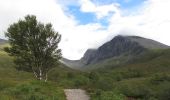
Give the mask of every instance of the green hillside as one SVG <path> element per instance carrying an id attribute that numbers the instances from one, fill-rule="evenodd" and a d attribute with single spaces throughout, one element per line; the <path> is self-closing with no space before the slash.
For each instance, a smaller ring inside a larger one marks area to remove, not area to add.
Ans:
<path id="1" fill-rule="evenodd" d="M 128 62 L 130 62 L 128 61 L 134 57 L 130 55 L 120 55 L 122 56 L 114 57 L 110 58 L 99 62 L 94 64 L 92 64 L 85 66 L 79 68 L 79 69 L 85 71 L 83 70 L 88 71 L 104 68 L 105 70 L 105 68 L 114 67 L 121 66 L 119 65 L 126 64 Z"/>
<path id="2" fill-rule="evenodd" d="M 136 57 L 127 63 L 126 61 L 129 56 L 116 58 L 109 59 L 93 66 L 95 68 L 93 70 L 89 70 L 85 72 L 76 71 L 69 68 L 62 64 L 61 64 L 49 72 L 49 78 L 48 76 L 49 81 L 46 83 L 37 81 L 31 73 L 16 70 L 11 58 L 12 57 L 8 56 L 1 48 L 0 53 L 0 100 L 66 100 L 63 89 L 68 88 L 81 88 L 87 90 L 92 100 L 170 100 L 170 59 L 170 49 L 164 50 L 154 50 L 147 52 L 143 55 Z"/>
<path id="3" fill-rule="evenodd" d="M 36 81 L 33 76 L 32 73 L 29 73 L 15 70 L 14 65 L 12 61 L 12 58 L 8 56 L 5 52 L 1 51 L 0 52 L 0 96 L 0 100 L 39 100 L 43 98 L 43 100 L 52 100 L 52 98 L 55 98 L 61 100 L 65 100 L 64 93 L 63 94 L 62 88 L 59 87 L 53 83 L 52 82 L 46 83 Z"/>
<path id="4" fill-rule="evenodd" d="M 100 89 L 96 92 L 100 91 L 102 96 L 103 90 L 106 92 L 110 91 L 114 91 L 118 92 L 122 94 L 131 100 L 169 100 L 170 98 L 170 59 L 170 50 L 166 49 L 168 50 L 158 50 L 150 51 L 139 57 L 134 58 L 136 59 L 131 60 L 131 62 L 117 66 L 115 66 L 115 61 L 111 62 L 111 59 L 110 59 L 103 63 L 100 63 L 101 65 L 98 64 L 99 69 L 91 71 L 94 73 L 100 78 L 95 86 L 100 85 L 98 86 L 103 86 L 102 88 L 98 87 L 96 88 Z M 96 95 L 96 97 L 94 98 L 101 97 Z M 105 67 L 101 66 L 105 65 Z"/>
<path id="5" fill-rule="evenodd" d="M 66 81 L 68 76 L 68 75 L 75 74 L 77 73 L 79 76 L 79 72 L 77 72 L 61 64 L 60 65 L 49 72 L 49 80 L 47 83 L 43 82 L 41 82 L 35 79 L 32 73 L 30 73 L 22 71 L 17 71 L 15 68 L 15 66 L 12 60 L 12 57 L 8 56 L 8 54 L 4 52 L 2 48 L 5 46 L 7 46 L 7 44 L 4 44 L 0 46 L 1 50 L 0 48 L 0 100 L 65 100 L 65 97 L 63 89 L 69 87 L 71 87 L 70 88 L 75 86 L 75 82 L 70 80 Z"/>

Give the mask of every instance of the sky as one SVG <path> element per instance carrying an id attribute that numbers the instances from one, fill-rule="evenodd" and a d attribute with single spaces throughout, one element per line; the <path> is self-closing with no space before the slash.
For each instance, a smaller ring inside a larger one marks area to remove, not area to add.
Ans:
<path id="1" fill-rule="evenodd" d="M 147 38 L 153 39 L 170 46 L 170 10 L 169 12 L 170 6 L 170 0 L 0 0 L 0 38 L 5 39 L 4 33 L 11 24 L 18 21 L 19 19 L 23 19 L 28 14 L 37 16 L 37 20 L 46 23 L 52 23 L 54 29 L 62 35 L 62 39 L 59 46 L 62 50 L 63 57 L 73 60 L 80 59 L 88 48 L 97 48 L 117 35 L 132 35 L 141 36 Z"/>

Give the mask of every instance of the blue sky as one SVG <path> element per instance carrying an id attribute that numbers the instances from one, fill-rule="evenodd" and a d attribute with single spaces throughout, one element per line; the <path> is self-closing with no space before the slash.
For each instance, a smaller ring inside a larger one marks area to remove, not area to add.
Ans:
<path id="1" fill-rule="evenodd" d="M 101 19 L 97 19 L 97 18 L 94 12 L 85 12 L 81 11 L 80 5 L 76 4 L 70 4 L 69 6 L 69 4 L 66 6 L 67 8 L 66 12 L 72 15 L 78 22 L 80 24 L 96 23 L 97 22 L 106 27 L 108 26 L 108 21 L 107 19 L 111 16 L 105 16 L 105 17 Z M 137 7 L 142 5 L 146 0 L 92 0 L 90 1 L 96 5 L 102 6 L 103 5 L 108 5 L 113 3 L 117 3 L 119 5 L 120 9 L 125 10 L 130 10 L 134 8 L 138 8 Z M 110 13 L 113 14 L 115 13 Z"/>
<path id="2" fill-rule="evenodd" d="M 170 28 L 169 30 L 170 22 L 170 12 L 167 10 L 170 9 L 170 0 L 1 0 L 0 5 L 0 38 L 5 38 L 4 33 L 7 29 L 9 25 L 13 23 L 18 21 L 19 19 L 23 19 L 27 14 L 31 14 L 37 16 L 37 20 L 43 23 L 52 23 L 54 29 L 62 35 L 61 44 L 60 42 L 59 46 L 62 50 L 63 57 L 74 60 L 81 58 L 87 49 L 92 48 L 97 48 L 106 42 L 110 40 L 115 36 L 120 34 L 127 35 L 135 35 L 144 37 L 152 39 L 161 42 L 165 44 L 170 45 Z"/>
<path id="3" fill-rule="evenodd" d="M 112 3 L 116 3 L 120 4 L 120 7 L 124 9 L 128 9 L 135 6 L 138 6 L 145 1 L 147 0 L 92 0 L 93 3 L 100 5 L 107 5 Z"/>
<path id="4" fill-rule="evenodd" d="M 94 23 L 97 21 L 95 20 L 96 18 L 94 13 L 85 12 L 81 12 L 80 9 L 80 7 L 79 6 L 75 6 L 71 5 L 72 6 L 68 6 L 69 12 L 70 14 L 74 16 L 77 21 L 78 19 L 79 24 L 83 24 Z"/>

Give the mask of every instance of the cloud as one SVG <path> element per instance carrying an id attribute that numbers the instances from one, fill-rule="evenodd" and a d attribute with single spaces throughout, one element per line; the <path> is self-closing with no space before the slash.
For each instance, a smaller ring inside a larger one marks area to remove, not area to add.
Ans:
<path id="1" fill-rule="evenodd" d="M 100 19 L 104 17 L 109 15 L 109 13 L 118 13 L 119 11 L 118 6 L 119 8 L 119 4 L 118 3 L 114 3 L 107 5 L 96 5 L 90 0 L 80 0 L 81 11 L 84 12 L 88 12 L 95 13 L 98 19 Z"/>
<path id="2" fill-rule="evenodd" d="M 16 22 L 19 18 L 23 18 L 25 15 L 30 14 L 36 15 L 38 20 L 45 23 L 51 22 L 56 31 L 59 31 L 61 35 L 62 34 L 64 40 L 68 35 L 68 31 L 67 33 L 63 33 L 62 30 L 67 30 L 67 28 L 71 28 L 72 26 L 75 30 L 76 21 L 71 17 L 67 16 L 66 15 L 62 9 L 62 7 L 54 0 L 3 0 L 5 1 L 1 1 L 0 6 L 0 34 L 1 38 L 4 38 L 4 31 L 6 31 L 7 27 L 14 22 Z M 63 55 L 67 57 L 64 52 L 63 51 Z M 71 34 L 72 31 L 70 31 L 69 34 Z M 65 49 L 64 47 L 61 49 Z"/>
<path id="3" fill-rule="evenodd" d="M 36 15 L 38 20 L 44 23 L 52 22 L 50 23 L 52 23 L 55 30 L 62 34 L 62 40 L 60 44 L 60 48 L 62 49 L 63 56 L 70 59 L 79 59 L 83 54 L 86 50 L 88 48 L 95 47 L 101 43 L 96 41 L 100 41 L 105 38 L 106 34 L 101 30 L 102 26 L 98 23 L 91 23 L 84 25 L 78 25 L 76 20 L 73 15 L 69 15 L 64 12 L 63 5 L 57 1 L 53 0 L 3 0 L 5 1 L 1 1 L 0 6 L 0 34 L 1 32 L 0 37 L 4 39 L 4 33 L 10 24 L 17 21 L 21 18 L 24 18 L 25 15 L 30 14 Z M 68 5 L 70 4 L 65 4 Z"/>
<path id="4" fill-rule="evenodd" d="M 5 31 L 5 30 L 8 26 L 10 24 L 16 21 L 20 18 L 22 18 L 26 15 L 29 14 L 33 14 L 37 16 L 38 20 L 39 20 L 46 23 L 48 22 L 52 22 L 52 23 L 57 30 L 60 29 L 66 25 L 69 26 L 74 26 L 75 23 L 76 25 L 76 21 L 75 21 L 71 18 L 65 15 L 63 11 L 60 6 L 54 1 L 56 0 L 14 0 L 5 0 L 0 3 L 0 12 L 1 16 L 0 17 L 0 21 L 3 23 L 0 23 L 1 29 L 1 30 Z"/>
<path id="5" fill-rule="evenodd" d="M 118 13 L 112 16 L 111 20 L 110 18 L 110 23 L 109 28 L 110 32 L 114 32 L 116 28 L 117 32 L 127 31 L 125 32 L 128 33 L 132 35 L 137 35 L 149 38 L 154 39 L 163 43 L 170 45 L 170 42 L 168 38 L 170 35 L 170 28 L 169 30 L 170 22 L 170 12 L 167 11 L 167 9 L 170 9 L 169 4 L 170 6 L 170 1 L 168 0 L 149 0 L 144 2 L 144 4 L 137 9 L 139 10 L 133 10 L 136 12 L 129 12 L 129 14 L 124 16 L 124 15 L 120 14 L 124 12 L 121 9 L 121 13 Z"/>
<path id="6" fill-rule="evenodd" d="M 170 9 L 170 0 L 148 0 L 132 9 L 124 9 L 120 8 L 118 3 L 114 3 L 99 5 L 95 3 L 90 0 L 68 0 L 52 0 L 0 0 L 0 34 L 0 38 L 5 38 L 3 33 L 11 23 L 16 22 L 19 18 L 23 18 L 26 14 L 32 14 L 36 15 L 38 20 L 45 23 L 51 22 L 55 30 L 62 34 L 62 40 L 59 47 L 62 49 L 63 56 L 70 59 L 78 59 L 82 57 L 85 51 L 89 48 L 96 48 L 107 41 L 111 39 L 116 35 L 121 33 L 122 34 L 128 34 L 141 36 L 157 40 L 163 43 L 170 45 L 170 32 L 169 28 L 170 24 L 170 12 L 167 11 Z M 66 8 L 71 5 L 74 6 L 78 6 L 82 12 L 87 12 L 95 14 L 98 21 L 102 19 L 109 22 L 108 27 L 104 26 L 99 21 L 86 24 L 82 25 L 77 22 L 84 19 L 79 20 L 73 15 L 70 13 L 66 13 L 70 10 Z"/>
<path id="7" fill-rule="evenodd" d="M 68 34 L 64 37 L 64 41 L 62 43 L 61 47 L 64 48 L 63 51 L 65 55 L 69 58 L 76 59 L 74 58 L 78 59 L 83 56 L 83 53 L 89 48 L 93 48 L 100 45 L 100 42 L 97 41 L 101 41 L 108 36 L 107 35 L 106 33 L 105 35 L 106 32 L 99 29 L 102 27 L 100 24 L 88 24 L 86 25 L 78 25 L 74 27 L 67 28 L 67 30 L 61 30 L 62 32 L 60 33 L 66 33 Z"/>

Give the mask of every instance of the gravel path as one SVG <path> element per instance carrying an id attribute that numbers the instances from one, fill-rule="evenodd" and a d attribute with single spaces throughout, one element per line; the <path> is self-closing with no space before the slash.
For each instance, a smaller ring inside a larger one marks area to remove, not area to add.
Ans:
<path id="1" fill-rule="evenodd" d="M 89 96 L 88 96 L 84 90 L 80 89 L 66 89 L 64 90 L 67 100 L 90 100 Z"/>

